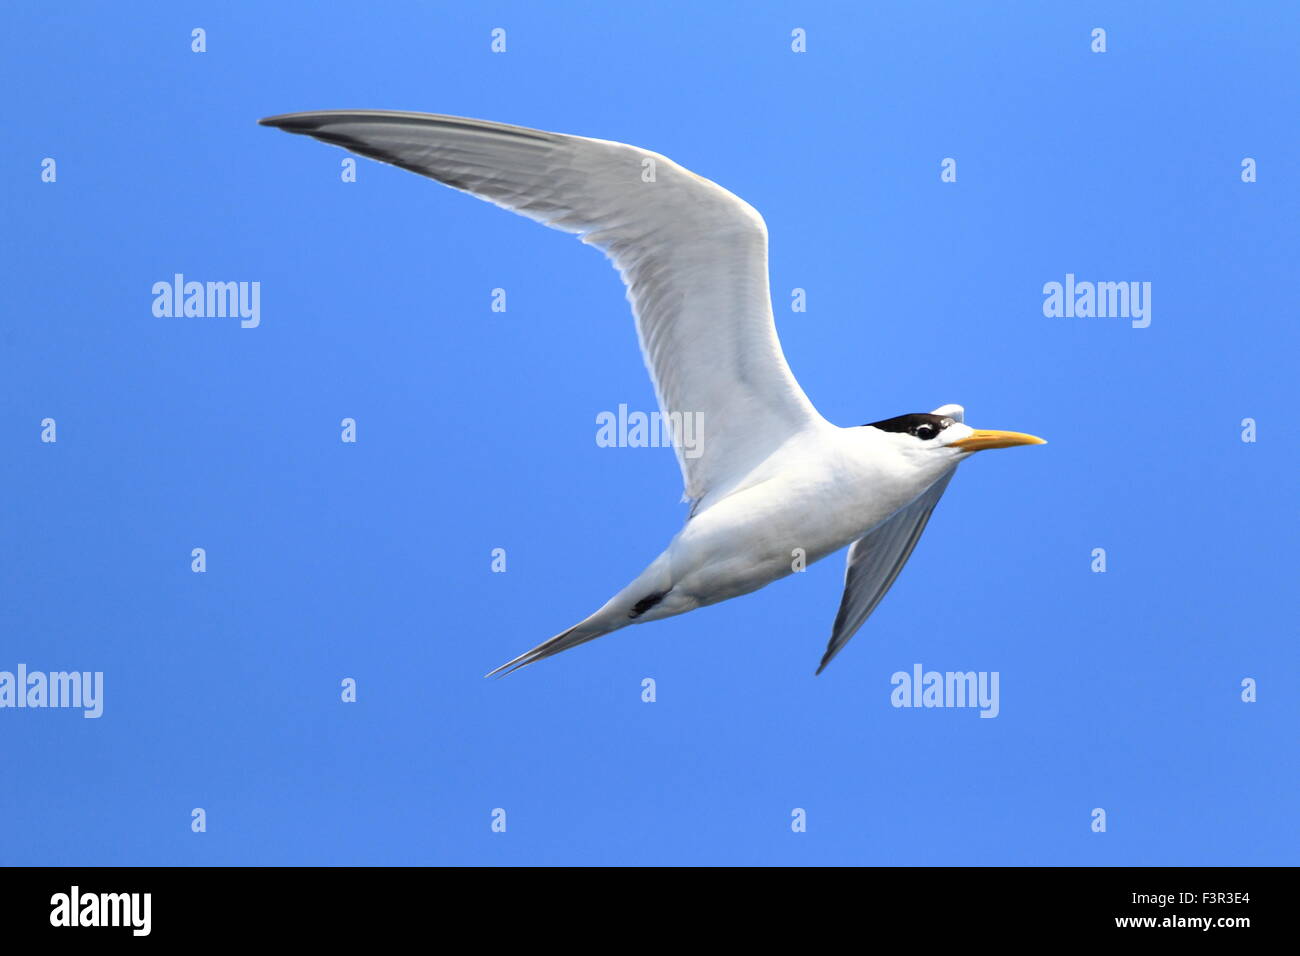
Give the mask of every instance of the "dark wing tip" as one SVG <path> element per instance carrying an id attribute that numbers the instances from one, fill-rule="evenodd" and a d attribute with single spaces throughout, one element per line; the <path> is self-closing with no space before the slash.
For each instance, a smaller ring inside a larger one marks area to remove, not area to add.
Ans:
<path id="1" fill-rule="evenodd" d="M 842 609 L 837 615 L 828 644 L 814 676 L 820 675 L 847 644 L 847 640 L 837 642 L 836 637 L 840 634 L 844 616 Z"/>
<path id="2" fill-rule="evenodd" d="M 359 110 L 327 110 L 325 111 L 308 111 L 274 115 L 258 120 L 259 125 L 283 129 L 292 132 L 312 132 L 333 121 L 363 118 L 409 118 L 419 114 L 410 114 L 393 111 Z"/>
<path id="3" fill-rule="evenodd" d="M 343 121 L 380 122 L 388 124 L 404 124 L 441 127 L 467 133 L 484 133 L 554 145 L 556 134 L 530 128 L 448 115 L 388 110 L 359 110 L 353 109 L 300 112 L 276 115 L 259 119 L 259 124 L 292 132 L 311 133 L 326 125 Z"/>
<path id="4" fill-rule="evenodd" d="M 258 121 L 259 125 L 286 130 L 292 132 L 306 132 L 319 128 L 321 113 L 297 113 L 281 114 L 262 118 Z"/>

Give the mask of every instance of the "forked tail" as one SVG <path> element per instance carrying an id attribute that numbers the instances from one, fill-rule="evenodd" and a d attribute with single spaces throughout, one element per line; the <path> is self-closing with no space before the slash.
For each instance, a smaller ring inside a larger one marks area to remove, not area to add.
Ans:
<path id="1" fill-rule="evenodd" d="M 487 677 L 502 677 L 518 669 L 609 633 L 618 628 L 601 627 L 588 623 L 593 619 L 589 619 L 559 634 L 529 650 L 485 675 Z"/>
<path id="2" fill-rule="evenodd" d="M 518 669 L 638 622 L 651 610 L 659 605 L 672 589 L 666 571 L 668 563 L 665 555 L 661 555 L 636 580 L 621 591 L 596 612 L 576 625 L 529 650 L 485 675 L 487 677 L 501 677 Z"/>

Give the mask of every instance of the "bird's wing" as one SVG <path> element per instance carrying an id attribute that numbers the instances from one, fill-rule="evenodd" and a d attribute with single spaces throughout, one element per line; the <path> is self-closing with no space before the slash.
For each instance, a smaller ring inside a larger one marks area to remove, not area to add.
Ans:
<path id="1" fill-rule="evenodd" d="M 863 624 L 889 590 L 914 549 L 934 509 L 955 472 L 955 466 L 909 504 L 854 543 L 848 552 L 844 591 L 827 648 L 816 673 L 820 674 Z"/>
<path id="2" fill-rule="evenodd" d="M 739 198 L 656 153 L 622 144 L 443 115 L 373 111 L 333 111 L 289 114 L 262 119 L 262 124 L 306 135 L 424 175 L 555 228 L 576 234 L 611 257 L 627 286 L 642 349 L 663 412 L 698 415 L 699 430 L 690 450 L 675 442 L 687 499 L 697 499 L 761 461 L 792 435 L 823 421 L 794 379 L 777 339 L 768 287 L 766 226 L 758 213 Z"/>

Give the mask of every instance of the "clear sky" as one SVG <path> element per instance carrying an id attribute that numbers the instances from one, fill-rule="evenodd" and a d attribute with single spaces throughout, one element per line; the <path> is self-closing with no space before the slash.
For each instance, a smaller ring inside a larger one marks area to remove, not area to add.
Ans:
<path id="1" fill-rule="evenodd" d="M 2 864 L 1178 864 L 1297 863 L 1296 418 L 1299 13 L 1293 3 L 961 4 L 306 4 L 8 5 L 0 35 L 8 103 L 0 165 L 6 231 L 0 397 L 4 547 L 0 549 L 0 670 L 104 672 L 103 717 L 68 709 L 0 709 Z M 676 462 L 667 449 L 597 447 L 600 411 L 655 408 L 619 280 L 596 250 L 406 172 L 361 159 L 354 184 L 341 181 L 342 151 L 255 125 L 268 114 L 335 107 L 445 112 L 629 142 L 669 156 L 752 202 L 769 224 L 776 321 L 792 368 L 823 415 L 845 426 L 961 402 L 972 425 L 1035 432 L 1050 445 L 981 454 L 961 468 L 893 592 L 823 676 L 813 678 L 841 594 L 841 554 L 740 600 L 615 634 L 497 682 L 482 674 L 593 611 L 658 553 L 684 520 Z M 999 673 L 1000 712 L 891 707 L 891 674 L 923 669 Z M 152 286 L 179 273 L 192 280 L 260 282 L 260 321 L 154 316 Z M 1151 322 L 1044 315 L 1044 284 L 1075 280 L 1151 282 Z M 340 441 L 342 419 L 357 421 L 357 442 Z"/>

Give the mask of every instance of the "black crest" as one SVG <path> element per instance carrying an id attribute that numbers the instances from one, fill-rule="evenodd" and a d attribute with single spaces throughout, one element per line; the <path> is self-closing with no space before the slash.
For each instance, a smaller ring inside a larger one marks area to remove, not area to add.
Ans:
<path id="1" fill-rule="evenodd" d="M 922 440 L 930 440 L 955 422 L 952 418 L 926 413 L 913 413 L 867 424 L 883 431 L 910 434 Z"/>

